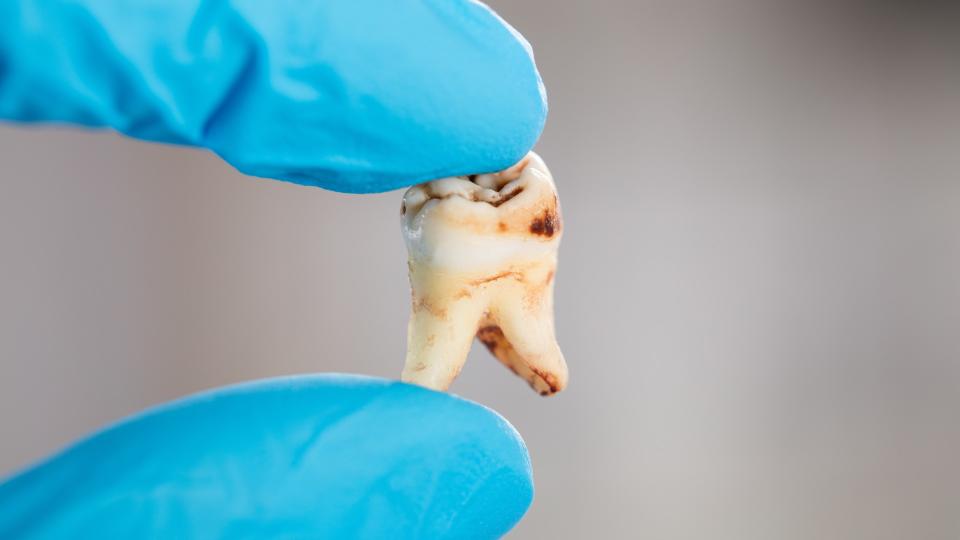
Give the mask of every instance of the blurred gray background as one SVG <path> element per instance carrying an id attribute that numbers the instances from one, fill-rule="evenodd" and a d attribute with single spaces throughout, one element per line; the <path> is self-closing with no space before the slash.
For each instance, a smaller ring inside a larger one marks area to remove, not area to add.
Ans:
<path id="1" fill-rule="evenodd" d="M 960 17 L 952 2 L 559 1 L 494 2 L 494 6 L 532 42 L 550 96 L 551 115 L 538 150 L 551 166 L 561 191 L 567 225 L 557 283 L 558 333 L 572 372 L 570 388 L 543 400 L 477 347 L 453 391 L 493 407 L 514 423 L 530 446 L 537 483 L 536 501 L 512 538 L 954 540 L 960 537 Z M 109 133 L 7 126 L 0 128 L 0 470 L 5 475 L 111 420 L 197 390 L 254 378 L 314 371 L 345 371 L 396 377 L 402 365 L 408 304 L 405 255 L 398 228 L 399 191 L 361 198 L 242 176 L 206 152 L 138 143 Z"/>

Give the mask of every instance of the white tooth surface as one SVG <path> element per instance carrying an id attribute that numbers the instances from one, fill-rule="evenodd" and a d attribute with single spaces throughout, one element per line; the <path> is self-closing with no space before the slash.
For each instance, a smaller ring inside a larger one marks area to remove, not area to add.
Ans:
<path id="1" fill-rule="evenodd" d="M 410 188 L 404 196 L 402 208 L 402 228 L 408 251 L 412 302 L 404 380 L 439 390 L 446 390 L 462 368 L 474 336 L 479 337 L 500 360 L 542 394 L 554 394 L 566 385 L 567 369 L 553 332 L 553 279 L 556 267 L 556 254 L 562 231 L 559 205 L 552 177 L 541 159 L 531 151 L 520 163 L 502 172 L 477 175 L 473 181 L 462 177 L 440 179 Z"/>

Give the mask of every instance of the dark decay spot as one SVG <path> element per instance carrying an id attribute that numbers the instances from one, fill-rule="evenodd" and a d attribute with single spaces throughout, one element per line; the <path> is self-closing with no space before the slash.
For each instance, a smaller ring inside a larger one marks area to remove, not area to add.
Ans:
<path id="1" fill-rule="evenodd" d="M 531 370 L 548 385 L 549 389 L 540 393 L 543 395 L 549 395 L 559 391 L 559 385 L 557 379 L 554 375 L 533 367 L 531 365 Z"/>
<path id="2" fill-rule="evenodd" d="M 401 215 L 405 215 L 407 209 L 406 206 L 405 201 L 402 201 L 401 204 Z"/>
<path id="3" fill-rule="evenodd" d="M 498 229 L 500 232 L 504 232 L 508 230 L 507 224 L 501 221 L 501 222 L 498 223 Z"/>
<path id="4" fill-rule="evenodd" d="M 495 325 L 481 327 L 477 333 L 477 337 L 488 349 L 492 354 L 497 349 L 499 342 L 505 339 L 503 332 L 499 327 Z"/>
<path id="5" fill-rule="evenodd" d="M 475 182 L 477 177 L 477 175 L 476 174 L 472 174 L 467 177 L 470 182 Z"/>
<path id="6" fill-rule="evenodd" d="M 534 219 L 530 226 L 530 232 L 537 235 L 551 237 L 554 235 L 557 224 L 557 222 L 555 214 L 549 210 L 544 210 L 543 214 Z"/>
<path id="7" fill-rule="evenodd" d="M 480 328 L 477 333 L 477 338 L 486 346 L 490 353 L 497 357 L 501 362 L 517 376 L 521 376 L 516 367 L 508 360 L 510 347 L 501 329 L 495 325 L 488 325 Z M 498 349 L 502 348 L 501 354 L 498 354 Z"/>

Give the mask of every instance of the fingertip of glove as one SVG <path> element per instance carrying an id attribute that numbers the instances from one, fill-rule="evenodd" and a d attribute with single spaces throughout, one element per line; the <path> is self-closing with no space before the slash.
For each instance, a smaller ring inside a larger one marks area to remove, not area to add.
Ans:
<path id="1" fill-rule="evenodd" d="M 517 523 L 532 502 L 533 486 L 529 456 L 521 437 L 506 420 L 490 409 L 458 397 L 384 379 L 349 375 L 309 375 L 262 380 L 204 392 L 143 412 L 95 434 L 0 485 L 0 500 L 9 503 L 0 513 L 0 532 L 20 530 L 52 536 L 70 531 L 72 535 L 203 537 L 230 535 L 240 523 L 246 536 L 404 537 L 500 537 Z M 41 522 L 29 518 L 39 511 L 46 516 Z"/>
<path id="2" fill-rule="evenodd" d="M 548 112 L 546 91 L 535 61 L 531 46 L 521 34 L 486 5 L 475 1 L 436 3 L 433 8 L 440 12 L 450 33 L 442 39 L 454 43 L 449 49 L 458 55 L 448 59 L 444 72 L 445 84 L 438 86 L 438 95 L 431 97 L 431 102 L 443 107 L 430 123 L 422 125 L 424 139 L 434 143 L 420 147 L 430 153 L 422 157 L 421 170 L 413 170 L 394 187 L 402 187 L 441 177 L 498 171 L 517 163 L 536 143 L 544 127 Z M 431 136 L 436 130 L 442 134 L 434 140 Z M 434 112 L 426 103 L 424 109 Z"/>
<path id="3" fill-rule="evenodd" d="M 328 67 L 305 80 L 300 60 L 274 56 L 272 75 L 249 97 L 252 101 L 219 119 L 208 146 L 244 174 L 277 179 L 347 193 L 379 193 L 442 177 L 496 171 L 515 164 L 534 146 L 545 124 L 548 109 L 545 90 L 527 40 L 482 2 L 464 1 L 404 3 L 385 11 L 364 9 L 362 4 L 338 4 L 321 35 L 332 44 L 317 61 Z M 308 102 L 282 92 L 287 78 L 317 90 Z M 270 43 L 284 43 L 286 37 L 260 32 Z M 279 45 L 273 44 L 270 50 L 285 50 Z M 362 23 L 363 33 L 354 28 Z"/>
<path id="4" fill-rule="evenodd" d="M 453 420 L 452 430 L 460 434 L 452 435 L 441 430 L 435 433 L 438 452 L 445 454 L 451 470 L 458 470 L 459 480 L 434 486 L 430 515 L 433 519 L 424 520 L 423 533 L 431 537 L 449 537 L 498 538 L 505 534 L 519 522 L 532 503 L 534 492 L 532 469 L 528 450 L 518 431 L 501 415 L 488 407 L 454 395 L 425 389 L 397 382 L 397 392 L 409 392 L 418 409 L 427 410 L 425 426 L 448 425 Z M 431 405 L 430 400 L 436 400 L 438 406 Z"/>

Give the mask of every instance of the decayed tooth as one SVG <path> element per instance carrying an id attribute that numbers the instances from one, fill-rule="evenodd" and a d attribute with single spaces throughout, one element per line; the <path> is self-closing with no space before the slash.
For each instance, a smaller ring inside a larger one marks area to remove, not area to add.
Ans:
<path id="1" fill-rule="evenodd" d="M 462 368 L 475 335 L 501 362 L 524 379 L 538 392 L 548 396 L 566 387 L 568 370 L 555 337 L 553 314 L 553 284 L 562 229 L 559 204 L 553 179 L 540 157 L 531 152 L 517 164 L 499 173 L 441 179 L 409 188 L 401 206 L 403 232 L 408 251 L 412 301 L 412 310 L 408 331 L 408 348 L 402 380 L 445 391 Z"/>

